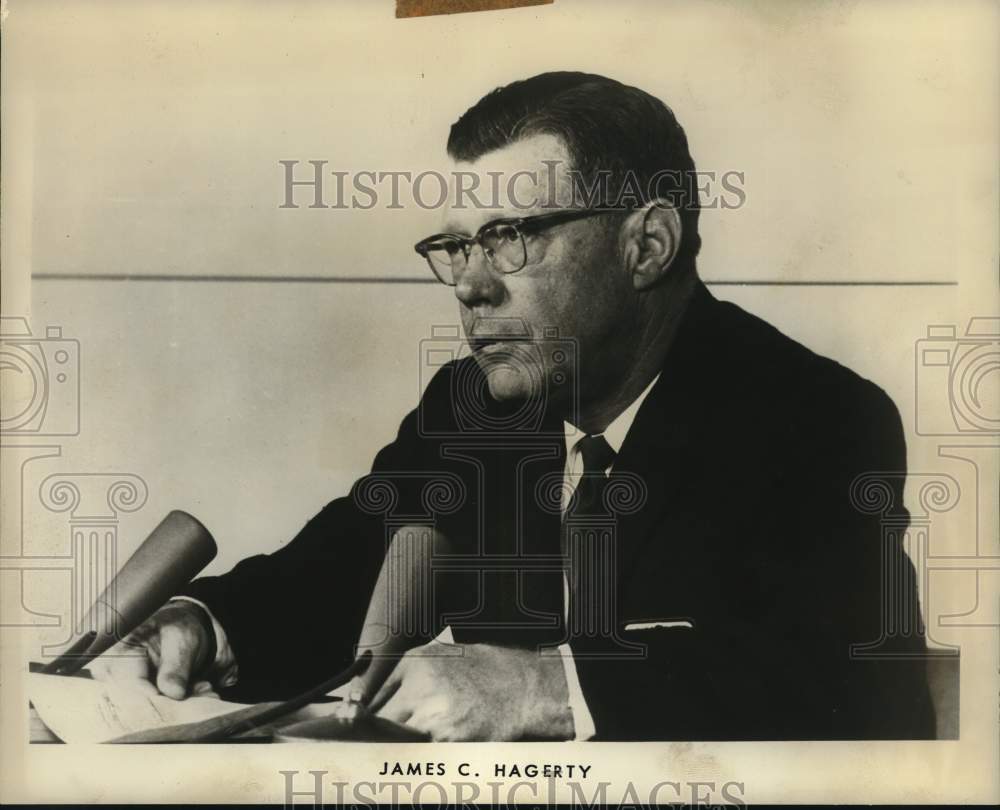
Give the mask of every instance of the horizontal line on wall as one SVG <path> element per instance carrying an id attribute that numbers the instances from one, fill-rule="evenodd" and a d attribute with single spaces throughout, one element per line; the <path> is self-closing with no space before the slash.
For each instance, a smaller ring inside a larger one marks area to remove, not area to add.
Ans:
<path id="1" fill-rule="evenodd" d="M 83 273 L 37 273 L 32 275 L 32 280 L 60 280 L 103 281 L 202 282 L 233 283 L 297 283 L 308 284 L 312 283 L 325 284 L 331 283 L 364 284 L 386 283 L 391 284 L 440 284 L 433 278 L 383 276 L 377 277 L 345 276 L 318 276 L 238 275 L 149 274 Z"/>
<path id="2" fill-rule="evenodd" d="M 924 287 L 958 286 L 958 281 L 921 281 L 917 280 L 903 281 L 889 281 L 867 280 L 852 281 L 828 280 L 805 281 L 765 280 L 716 280 L 704 279 L 706 285 L 719 286 L 798 286 L 802 287 L 817 286 L 837 286 L 849 287 L 853 286 L 866 287 Z"/>
<path id="3" fill-rule="evenodd" d="M 204 282 L 225 283 L 279 283 L 326 284 L 440 284 L 434 278 L 395 276 L 364 277 L 360 276 L 314 276 L 232 275 L 148 274 L 85 273 L 34 273 L 32 279 L 38 281 Z M 779 280 L 775 279 L 753 280 L 723 280 L 703 279 L 709 286 L 783 286 L 808 287 L 924 287 L 958 286 L 958 281 L 922 280 L 892 281 L 864 280 Z"/>

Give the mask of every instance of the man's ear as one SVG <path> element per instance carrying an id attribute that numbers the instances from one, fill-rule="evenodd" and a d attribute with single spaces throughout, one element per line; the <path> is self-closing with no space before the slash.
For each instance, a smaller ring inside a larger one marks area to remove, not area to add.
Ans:
<path id="1" fill-rule="evenodd" d="M 630 272 L 635 290 L 645 290 L 656 284 L 666 275 L 676 256 L 681 242 L 682 227 L 678 211 L 663 199 L 657 199 L 634 211 L 628 217 L 622 229 L 626 269 Z"/>

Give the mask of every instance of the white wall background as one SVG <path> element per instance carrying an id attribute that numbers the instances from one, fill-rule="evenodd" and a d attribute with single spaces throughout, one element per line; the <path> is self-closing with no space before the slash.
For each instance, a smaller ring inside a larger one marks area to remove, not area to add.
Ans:
<path id="1" fill-rule="evenodd" d="M 669 102 L 685 126 L 700 169 L 746 172 L 747 205 L 740 210 L 703 212 L 701 275 L 711 281 L 957 282 L 957 286 L 715 286 L 713 292 L 756 312 L 817 351 L 834 357 L 884 386 L 913 425 L 914 343 L 931 323 L 954 323 L 995 310 L 997 81 L 994 7 L 987 4 L 596 2 L 559 0 L 551 7 L 427 19 L 392 21 L 392 3 L 12 3 L 4 38 L 4 314 L 28 314 L 36 332 L 54 324 L 81 344 L 81 433 L 62 442 L 63 454 L 28 473 L 30 489 L 49 471 L 119 471 L 140 474 L 149 485 L 148 505 L 122 520 L 125 554 L 172 507 L 188 508 L 214 531 L 222 550 L 211 570 L 222 571 L 250 552 L 275 548 L 363 471 L 419 397 L 418 346 L 433 324 L 456 322 L 452 293 L 431 283 L 410 246 L 435 225 L 433 213 L 417 210 L 278 210 L 283 197 L 281 159 L 328 159 L 330 169 L 419 170 L 441 166 L 448 125 L 493 86 L 549 69 L 586 69 L 636 84 Z M 80 280 L 93 274 L 409 277 L 413 285 Z M 936 464 L 936 446 L 911 435 L 911 464 Z"/>

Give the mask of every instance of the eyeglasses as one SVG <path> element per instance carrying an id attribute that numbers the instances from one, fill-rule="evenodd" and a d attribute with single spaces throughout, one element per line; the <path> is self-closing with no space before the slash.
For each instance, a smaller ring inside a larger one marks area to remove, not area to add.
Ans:
<path id="1" fill-rule="evenodd" d="M 435 234 L 422 240 L 415 245 L 416 252 L 425 258 L 438 280 L 449 286 L 456 286 L 459 275 L 466 269 L 473 247 L 478 244 L 493 268 L 504 274 L 516 273 L 527 264 L 527 252 L 525 237 L 556 225 L 608 213 L 608 209 L 572 209 L 522 218 L 495 220 L 485 223 L 472 238 L 450 233 Z"/>

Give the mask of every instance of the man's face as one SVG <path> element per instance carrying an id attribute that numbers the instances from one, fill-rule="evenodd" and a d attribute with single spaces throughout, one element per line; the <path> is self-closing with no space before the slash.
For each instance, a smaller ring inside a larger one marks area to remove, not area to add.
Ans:
<path id="1" fill-rule="evenodd" d="M 622 350 L 631 340 L 634 300 L 630 278 L 623 268 L 618 241 L 615 215 L 607 214 L 564 223 L 524 236 L 527 262 L 519 272 L 504 275 L 492 266 L 479 246 L 473 247 L 465 269 L 457 275 L 455 291 L 465 332 L 495 399 L 506 402 L 548 396 L 563 410 L 573 407 L 573 390 L 585 404 L 589 394 L 613 382 L 623 369 Z M 501 218 L 524 218 L 567 208 L 572 198 L 569 154 L 559 137 L 536 134 L 471 161 L 455 163 L 454 172 L 471 172 L 481 177 L 478 198 L 491 204 L 487 209 L 476 207 L 466 195 L 464 207 L 455 207 L 456 197 L 452 192 L 442 231 L 472 237 L 483 224 Z M 568 341 L 576 348 L 576 356 L 562 359 L 552 340 Z M 500 209 L 493 207 L 492 187 L 499 186 Z"/>

